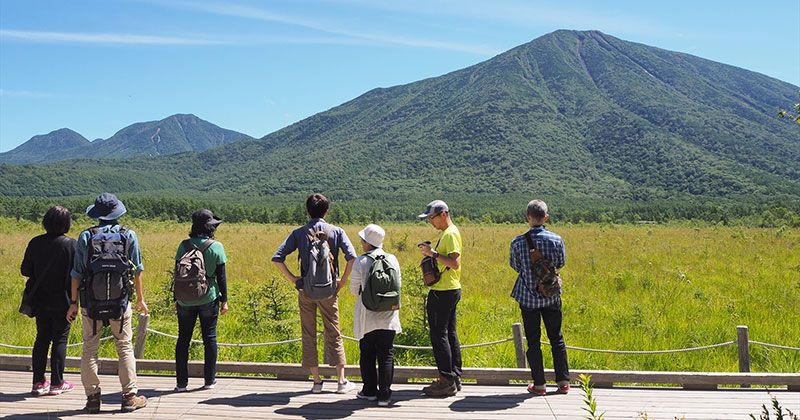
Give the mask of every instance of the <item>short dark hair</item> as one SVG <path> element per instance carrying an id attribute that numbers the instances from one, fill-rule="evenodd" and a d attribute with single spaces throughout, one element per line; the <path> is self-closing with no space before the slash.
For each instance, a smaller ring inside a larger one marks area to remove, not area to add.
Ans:
<path id="1" fill-rule="evenodd" d="M 65 207 L 59 206 L 54 206 L 49 208 L 43 217 L 42 224 L 48 234 L 59 235 L 65 234 L 70 230 L 71 224 L 71 213 Z"/>
<path id="2" fill-rule="evenodd" d="M 306 208 L 308 213 L 310 217 L 315 218 L 322 218 L 327 212 L 329 208 L 330 204 L 330 200 L 322 194 L 313 194 L 308 197 L 306 204 Z"/>
<path id="3" fill-rule="evenodd" d="M 538 220 L 544 218 L 548 213 L 548 208 L 545 202 L 541 200 L 533 200 L 528 203 L 527 209 L 527 214 L 533 218 Z"/>
<path id="4" fill-rule="evenodd" d="M 202 237 L 214 238 L 215 230 L 216 232 L 217 225 L 199 224 L 192 224 L 191 231 L 190 229 L 189 237 L 195 237 L 193 238 Z"/>

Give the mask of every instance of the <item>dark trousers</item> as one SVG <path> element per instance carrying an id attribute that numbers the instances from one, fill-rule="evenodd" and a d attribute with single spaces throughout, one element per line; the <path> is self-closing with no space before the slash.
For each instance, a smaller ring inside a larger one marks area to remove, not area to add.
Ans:
<path id="1" fill-rule="evenodd" d="M 175 355 L 177 383 L 178 387 L 186 387 L 188 383 L 188 360 L 190 343 L 196 322 L 199 316 L 204 350 L 204 376 L 206 385 L 212 384 L 215 380 L 218 349 L 217 342 L 217 324 L 219 309 L 219 301 L 214 301 L 204 305 L 185 307 L 177 304 L 177 313 L 179 329 L 179 337 L 176 344 Z"/>
<path id="2" fill-rule="evenodd" d="M 377 396 L 379 400 L 388 400 L 391 396 L 391 386 L 393 379 L 393 372 L 394 368 L 393 359 L 393 342 L 396 332 L 392 330 L 374 330 L 364 335 L 365 336 L 359 341 L 360 351 L 360 367 L 363 383 L 362 394 L 369 396 Z"/>
<path id="3" fill-rule="evenodd" d="M 66 311 L 50 311 L 37 309 L 36 316 L 36 324 L 37 332 L 32 354 L 33 384 L 44 381 L 48 352 L 52 342 L 51 355 L 51 373 L 50 378 L 51 386 L 60 386 L 63 382 L 63 376 L 66 354 L 66 347 L 70 330 L 70 324 L 66 319 Z"/>
<path id="4" fill-rule="evenodd" d="M 569 381 L 569 372 L 566 348 L 561 330 L 562 318 L 561 303 L 557 305 L 545 308 L 531 309 L 520 307 L 522 314 L 524 329 L 528 346 L 526 354 L 534 385 L 544 385 L 545 381 L 543 361 L 541 347 L 541 322 L 544 321 L 547 336 L 551 346 L 556 381 Z"/>
<path id="5" fill-rule="evenodd" d="M 456 308 L 461 296 L 461 289 L 440 291 L 431 290 L 428 295 L 426 307 L 430 332 L 430 337 L 434 355 L 440 375 L 452 380 L 462 375 L 462 366 L 461 351 L 456 328 Z"/>

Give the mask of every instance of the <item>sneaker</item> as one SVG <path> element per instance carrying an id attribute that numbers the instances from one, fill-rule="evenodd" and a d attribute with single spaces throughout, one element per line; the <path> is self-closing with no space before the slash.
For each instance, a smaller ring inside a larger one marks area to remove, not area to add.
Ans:
<path id="1" fill-rule="evenodd" d="M 543 396 L 547 395 L 546 385 L 539 385 L 537 386 L 533 384 L 529 384 L 527 387 L 527 391 L 532 394 L 539 396 Z"/>
<path id="2" fill-rule="evenodd" d="M 556 384 L 558 384 L 558 388 L 557 393 L 560 394 L 568 394 L 570 387 L 569 381 L 560 381 Z"/>
<path id="3" fill-rule="evenodd" d="M 460 376 L 456 376 L 455 383 L 458 392 L 462 390 L 462 383 L 461 378 Z"/>
<path id="4" fill-rule="evenodd" d="M 177 385 L 174 389 L 175 392 L 188 392 L 188 390 L 187 386 L 182 386 L 184 387 L 178 386 Z"/>
<path id="5" fill-rule="evenodd" d="M 45 380 L 35 383 L 32 387 L 31 394 L 35 396 L 41 396 L 49 393 L 50 389 L 50 381 Z"/>
<path id="6" fill-rule="evenodd" d="M 124 394 L 122 398 L 122 403 L 121 410 L 124 412 L 131 412 L 136 410 L 142 408 L 146 407 L 147 403 L 147 399 L 143 396 L 139 396 L 133 393 Z"/>
<path id="7" fill-rule="evenodd" d="M 369 401 L 375 401 L 377 400 L 377 396 L 374 396 L 366 395 L 361 391 L 359 391 L 356 395 L 357 399 L 359 399 Z"/>
<path id="8" fill-rule="evenodd" d="M 49 395 L 60 395 L 60 394 L 72 391 L 74 389 L 74 385 L 67 381 L 65 379 L 60 385 L 56 386 L 51 386 L 49 391 Z"/>
<path id="9" fill-rule="evenodd" d="M 323 393 L 322 392 L 323 386 L 323 382 L 321 381 L 319 382 L 314 382 L 312 386 L 311 392 L 315 394 Z"/>
<path id="10" fill-rule="evenodd" d="M 345 394 L 355 390 L 355 386 L 352 382 L 348 381 L 347 381 L 343 383 L 338 383 L 336 394 Z"/>
<path id="11" fill-rule="evenodd" d="M 87 401 L 86 405 L 83 409 L 89 414 L 96 414 L 100 412 L 101 402 L 101 396 L 100 391 L 94 394 L 87 397 Z"/>
<path id="12" fill-rule="evenodd" d="M 216 381 L 215 381 L 210 384 L 206 384 L 201 388 L 205 390 L 210 390 L 215 388 L 216 384 Z"/>
<path id="13" fill-rule="evenodd" d="M 448 380 L 449 379 L 440 378 L 439 380 L 433 383 L 430 387 L 426 387 L 427 390 L 424 391 L 427 396 L 434 397 L 447 397 L 456 395 L 457 389 L 454 381 Z"/>
<path id="14" fill-rule="evenodd" d="M 381 407 L 389 407 L 391 403 L 391 400 L 387 399 L 388 400 L 379 400 L 378 402 L 378 406 Z"/>

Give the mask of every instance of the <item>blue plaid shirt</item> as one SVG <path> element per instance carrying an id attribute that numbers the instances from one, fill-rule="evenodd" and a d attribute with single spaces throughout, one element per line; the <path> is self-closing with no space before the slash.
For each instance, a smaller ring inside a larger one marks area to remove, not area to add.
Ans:
<path id="1" fill-rule="evenodd" d="M 524 235 L 519 235 L 512 240 L 510 247 L 509 264 L 518 274 L 511 296 L 523 307 L 529 309 L 536 309 L 548 307 L 560 303 L 560 293 L 548 298 L 541 295 L 536 289 L 539 280 L 534 278 L 529 254 L 529 248 Z M 565 265 L 565 251 L 562 238 L 558 235 L 545 229 L 544 225 L 531 228 L 534 245 L 553 266 L 559 269 Z"/>

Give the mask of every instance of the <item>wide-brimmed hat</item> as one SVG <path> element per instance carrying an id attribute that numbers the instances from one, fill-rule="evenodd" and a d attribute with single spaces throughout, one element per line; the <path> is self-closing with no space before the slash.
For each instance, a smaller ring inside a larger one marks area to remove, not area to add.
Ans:
<path id="1" fill-rule="evenodd" d="M 385 239 L 385 233 L 384 229 L 377 225 L 373 224 L 368 224 L 365 228 L 358 232 L 358 236 L 365 241 L 371 245 L 377 248 L 382 248 L 384 237 Z"/>
<path id="2" fill-rule="evenodd" d="M 86 215 L 92 218 L 103 220 L 115 220 L 117 219 L 127 212 L 123 203 L 114 194 L 108 193 L 101 193 L 96 199 L 94 204 L 87 207 L 86 211 Z"/>
<path id="3" fill-rule="evenodd" d="M 213 212 L 207 209 L 196 210 L 192 215 L 192 224 L 198 226 L 205 226 L 210 228 L 214 228 L 220 224 L 222 220 L 214 215 Z"/>
<path id="4" fill-rule="evenodd" d="M 440 200 L 434 200 L 427 205 L 424 213 L 418 215 L 418 219 L 423 219 L 428 217 L 432 215 L 438 214 L 444 212 L 449 212 L 449 207 L 444 201 Z"/>

